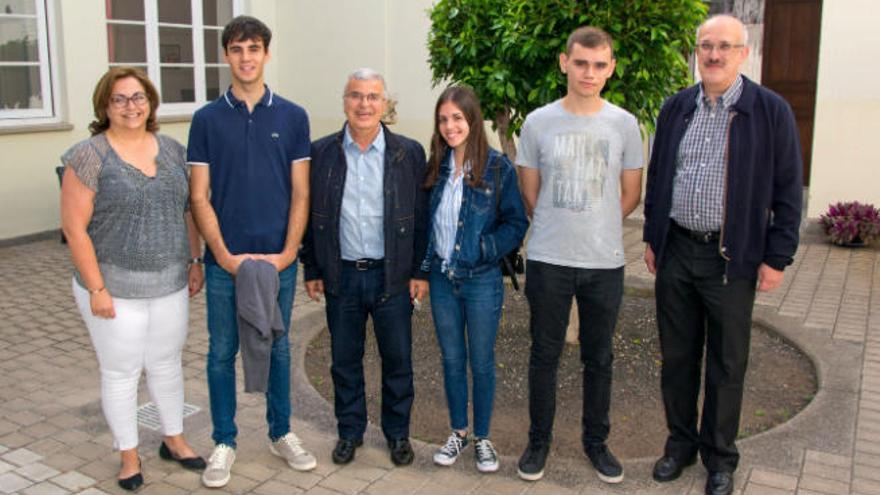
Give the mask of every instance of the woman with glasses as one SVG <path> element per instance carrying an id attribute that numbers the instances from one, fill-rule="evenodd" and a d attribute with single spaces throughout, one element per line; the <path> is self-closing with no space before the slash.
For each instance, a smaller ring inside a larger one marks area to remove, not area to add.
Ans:
<path id="1" fill-rule="evenodd" d="M 184 398 L 181 353 L 187 334 L 188 298 L 196 294 L 203 285 L 199 238 L 188 210 L 188 177 L 183 146 L 170 137 L 157 134 L 156 110 L 160 97 L 146 75 L 140 69 L 119 67 L 110 69 L 97 84 L 92 99 L 96 120 L 89 125 L 91 137 L 74 145 L 60 158 L 66 168 L 63 178 L 61 201 L 62 227 L 69 245 L 75 269 L 72 285 L 77 306 L 88 329 L 100 365 L 102 407 L 122 461 L 117 483 L 122 489 L 137 490 L 143 483 L 138 453 L 137 406 L 139 377 L 145 370 L 151 398 L 158 408 L 165 436 L 159 452 L 162 458 L 176 461 L 187 469 L 203 469 L 206 463 L 189 446 L 182 435 Z"/>
<path id="2" fill-rule="evenodd" d="M 468 387 L 467 366 L 470 362 L 473 387 L 473 435 L 475 463 L 479 472 L 493 472 L 499 469 L 498 454 L 488 436 L 495 392 L 495 341 L 503 299 L 503 283 L 498 260 L 520 244 L 528 226 L 514 168 L 507 158 L 488 146 L 478 99 L 470 87 L 452 86 L 440 95 L 435 108 L 435 121 L 425 186 L 431 188 L 429 242 L 422 270 L 430 272 L 429 279 L 432 314 L 443 363 L 445 388 L 452 432 L 447 441 L 433 456 L 435 464 L 447 466 L 453 464 L 468 444 Z"/>

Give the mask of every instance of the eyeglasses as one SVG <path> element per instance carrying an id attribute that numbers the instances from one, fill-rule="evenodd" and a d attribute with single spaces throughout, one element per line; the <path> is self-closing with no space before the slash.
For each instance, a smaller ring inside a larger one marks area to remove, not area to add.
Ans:
<path id="1" fill-rule="evenodd" d="M 137 106 L 142 106 L 148 103 L 149 100 L 146 94 L 142 92 L 137 92 L 129 96 L 118 94 L 113 94 L 109 97 L 109 101 L 112 106 L 116 108 L 125 108 L 128 104 L 129 101 L 133 103 Z"/>
<path id="2" fill-rule="evenodd" d="M 744 44 L 732 44 L 727 42 L 723 42 L 717 45 L 709 42 L 703 42 L 699 44 L 698 43 L 697 47 L 699 51 L 705 54 L 710 54 L 714 50 L 716 50 L 723 55 L 730 53 L 732 49 L 736 48 L 740 48 L 744 47 Z"/>
<path id="3" fill-rule="evenodd" d="M 376 103 L 385 99 L 382 94 L 376 93 L 371 93 L 365 94 L 355 91 L 344 94 L 345 98 L 346 98 L 352 101 L 359 102 L 365 100 L 370 103 Z"/>

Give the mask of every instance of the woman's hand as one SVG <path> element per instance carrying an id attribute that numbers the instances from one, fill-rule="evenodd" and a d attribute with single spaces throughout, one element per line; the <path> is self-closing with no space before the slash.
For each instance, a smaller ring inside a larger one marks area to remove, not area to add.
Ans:
<path id="1" fill-rule="evenodd" d="M 96 292 L 90 292 L 90 305 L 92 314 L 100 318 L 110 319 L 115 318 L 115 309 L 114 309 L 112 297 L 106 288 Z"/>
<path id="2" fill-rule="evenodd" d="M 189 296 L 192 297 L 199 293 L 204 285 L 204 276 L 203 265 L 200 263 L 193 263 L 189 265 L 188 272 L 188 280 Z"/>

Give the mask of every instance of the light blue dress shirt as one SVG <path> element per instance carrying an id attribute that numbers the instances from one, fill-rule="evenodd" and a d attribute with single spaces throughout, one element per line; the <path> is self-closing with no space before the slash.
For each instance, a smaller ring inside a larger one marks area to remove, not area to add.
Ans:
<path id="1" fill-rule="evenodd" d="M 447 265 L 452 256 L 457 232 L 464 185 L 463 177 L 467 171 L 466 168 L 458 177 L 454 177 L 455 163 L 454 154 L 450 153 L 448 162 L 450 171 L 449 176 L 433 219 L 433 233 L 435 240 L 435 253 L 443 260 L 442 271 L 445 271 Z"/>
<path id="2" fill-rule="evenodd" d="M 340 239 L 341 257 L 345 260 L 372 259 L 384 259 L 384 234 L 383 219 L 384 213 L 383 182 L 385 141 L 384 132 L 381 128 L 373 142 L 363 152 L 353 140 L 346 124 L 344 135 L 343 145 L 347 166 L 340 221 Z"/>

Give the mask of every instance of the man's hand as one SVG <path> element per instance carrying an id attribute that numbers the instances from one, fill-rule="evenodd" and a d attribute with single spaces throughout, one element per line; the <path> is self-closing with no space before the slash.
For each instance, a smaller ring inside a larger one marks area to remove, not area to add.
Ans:
<path id="1" fill-rule="evenodd" d="M 646 249 L 645 253 L 644 258 L 648 271 L 652 274 L 656 274 L 656 264 L 655 255 L 650 245 L 651 244 L 646 244 Z"/>
<path id="2" fill-rule="evenodd" d="M 758 285 L 757 290 L 760 292 L 770 292 L 778 288 L 782 283 L 784 275 L 784 271 L 777 270 L 763 263 L 759 266 L 758 273 Z"/>
<path id="3" fill-rule="evenodd" d="M 261 260 L 271 263 L 275 267 L 277 272 L 281 272 L 290 266 L 296 258 L 284 253 L 280 253 L 276 254 L 260 254 L 250 255 L 250 259 Z"/>
<path id="4" fill-rule="evenodd" d="M 411 299 L 415 301 L 421 301 L 428 293 L 428 283 L 426 280 L 414 279 L 410 279 L 409 286 L 409 290 Z"/>
<path id="5" fill-rule="evenodd" d="M 219 265 L 226 271 L 232 275 L 236 275 L 240 264 L 247 259 L 251 259 L 255 256 L 250 254 L 246 254 L 232 255 L 230 254 L 220 259 L 217 260 Z"/>
<path id="6" fill-rule="evenodd" d="M 312 300 L 316 302 L 320 300 L 320 296 L 324 294 L 324 285 L 322 279 L 316 279 L 304 282 L 308 297 Z"/>

